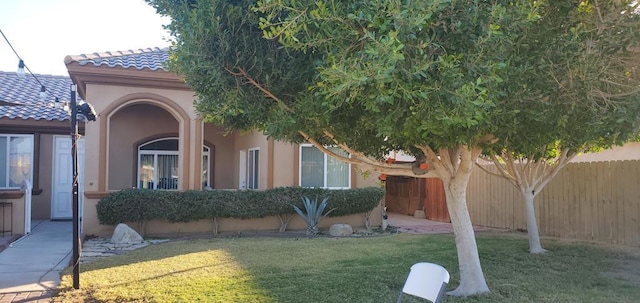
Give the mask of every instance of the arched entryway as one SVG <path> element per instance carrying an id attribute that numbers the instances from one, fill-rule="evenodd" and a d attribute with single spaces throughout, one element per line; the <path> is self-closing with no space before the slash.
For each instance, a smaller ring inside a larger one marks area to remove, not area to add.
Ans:
<path id="1" fill-rule="evenodd" d="M 151 150 L 156 149 L 156 159 L 158 154 L 166 154 L 166 157 L 159 157 L 167 165 L 159 164 L 164 168 L 171 170 L 166 174 L 159 175 L 166 181 L 161 185 L 158 178 L 150 180 L 153 189 L 159 186 L 167 187 L 167 189 L 176 189 L 180 188 L 178 181 L 182 176 L 182 164 L 179 160 L 183 154 L 181 150 L 180 122 L 169 112 L 163 108 L 147 102 L 134 102 L 120 108 L 110 116 L 109 124 L 108 151 L 108 190 L 116 190 L 140 187 L 139 174 L 140 161 L 147 162 L 149 157 L 153 158 L 154 154 L 148 155 L 140 159 L 139 150 L 143 143 Z M 169 141 L 155 140 L 158 138 L 174 138 Z M 146 184 L 141 188 L 147 188 Z"/>

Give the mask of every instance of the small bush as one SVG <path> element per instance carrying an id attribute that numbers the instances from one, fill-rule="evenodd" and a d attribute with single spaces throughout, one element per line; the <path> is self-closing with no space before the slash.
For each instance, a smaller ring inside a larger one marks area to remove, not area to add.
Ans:
<path id="1" fill-rule="evenodd" d="M 302 197 L 304 208 L 304 210 L 294 205 L 292 206 L 296 212 L 307 224 L 307 235 L 316 235 L 319 231 L 319 224 L 322 220 L 324 218 L 336 209 L 327 209 L 328 202 L 328 198 L 324 198 L 320 204 L 318 204 L 318 198 L 316 195 L 315 201 L 307 197 Z"/>

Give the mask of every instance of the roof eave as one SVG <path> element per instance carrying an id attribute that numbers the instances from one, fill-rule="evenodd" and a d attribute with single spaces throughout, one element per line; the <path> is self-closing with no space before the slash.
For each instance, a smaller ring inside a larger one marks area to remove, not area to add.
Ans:
<path id="1" fill-rule="evenodd" d="M 106 65 L 100 66 L 96 66 L 92 64 L 81 65 L 75 61 L 70 62 L 66 62 L 67 70 L 72 80 L 78 87 L 78 92 L 83 100 L 87 100 L 86 91 L 87 84 L 100 84 L 157 88 L 183 90 L 190 90 L 183 78 L 174 73 L 166 71 L 162 69 L 154 70 L 148 69 L 124 68 L 119 66 L 111 67 Z"/>

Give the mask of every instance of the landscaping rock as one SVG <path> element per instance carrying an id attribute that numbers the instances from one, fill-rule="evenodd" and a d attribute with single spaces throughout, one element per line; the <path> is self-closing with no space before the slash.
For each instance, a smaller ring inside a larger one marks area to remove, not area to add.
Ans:
<path id="1" fill-rule="evenodd" d="M 116 227 L 113 235 L 111 239 L 111 243 L 118 244 L 128 244 L 141 243 L 145 240 L 134 230 L 123 223 L 119 223 Z"/>
<path id="2" fill-rule="evenodd" d="M 351 225 L 347 224 L 334 224 L 330 227 L 329 234 L 332 236 L 349 236 L 353 234 L 353 229 Z"/>

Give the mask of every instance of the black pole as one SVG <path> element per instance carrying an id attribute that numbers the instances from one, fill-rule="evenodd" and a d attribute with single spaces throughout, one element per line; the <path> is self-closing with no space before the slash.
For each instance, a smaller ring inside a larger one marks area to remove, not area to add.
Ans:
<path id="1" fill-rule="evenodd" d="M 72 84 L 71 87 L 71 99 L 70 103 L 71 109 L 71 127 L 72 149 L 73 176 L 72 201 L 72 209 L 73 213 L 72 217 L 73 223 L 73 248 L 72 253 L 73 275 L 73 289 L 79 289 L 79 261 L 80 249 L 79 226 L 78 180 L 78 151 L 77 146 L 78 134 L 77 117 L 78 111 L 76 99 L 76 85 Z"/>

